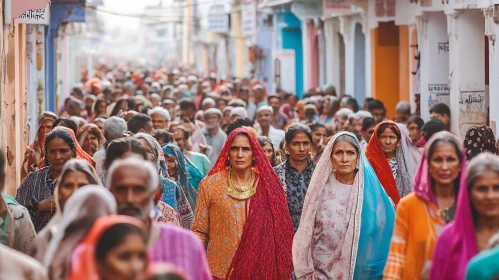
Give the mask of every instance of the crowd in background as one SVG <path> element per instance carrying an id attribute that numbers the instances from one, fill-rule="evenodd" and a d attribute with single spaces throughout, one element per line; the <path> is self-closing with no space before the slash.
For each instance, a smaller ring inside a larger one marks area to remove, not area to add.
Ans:
<path id="1" fill-rule="evenodd" d="M 260 81 L 248 79 L 221 80 L 213 73 L 204 78 L 184 69 L 129 70 L 125 67 L 108 68 L 103 66 L 73 89 L 58 112 L 45 112 L 39 117 L 36 138 L 26 149 L 20 185 L 15 198 L 3 193 L 0 208 L 0 275 L 8 275 L 10 279 L 445 279 L 488 279 L 499 274 L 499 246 L 499 160 L 495 135 L 486 125 L 469 128 L 464 139 L 449 132 L 451 112 L 446 104 L 436 104 L 430 109 L 431 119 L 427 122 L 411 112 L 410 102 L 402 101 L 396 105 L 396 116 L 389 116 L 382 101 L 367 97 L 361 105 L 354 97 L 336 91 L 335 86 L 311 89 L 299 101 L 296 95 L 279 89 L 270 93 Z M 0 156 L 0 188 L 4 188 L 6 162 L 2 152 Z"/>

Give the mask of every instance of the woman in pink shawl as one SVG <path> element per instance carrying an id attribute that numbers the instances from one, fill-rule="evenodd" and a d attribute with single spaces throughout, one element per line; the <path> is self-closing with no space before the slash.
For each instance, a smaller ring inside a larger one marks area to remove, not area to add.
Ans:
<path id="1" fill-rule="evenodd" d="M 484 152 L 469 162 L 469 167 L 465 177 L 461 176 L 461 182 L 464 187 L 459 189 L 457 208 L 454 221 L 444 228 L 437 241 L 432 260 L 432 265 L 430 273 L 430 279 L 464 279 L 467 265 L 472 258 L 487 247 L 488 241 L 499 229 L 499 174 L 494 168 L 498 160 L 497 156 Z"/>

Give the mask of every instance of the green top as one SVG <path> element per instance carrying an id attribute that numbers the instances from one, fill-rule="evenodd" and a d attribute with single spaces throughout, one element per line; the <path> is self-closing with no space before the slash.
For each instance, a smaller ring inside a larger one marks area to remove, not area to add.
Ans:
<path id="1" fill-rule="evenodd" d="M 190 154 L 189 158 L 195 167 L 197 167 L 201 172 L 203 176 L 206 176 L 209 172 L 211 168 L 211 165 L 209 159 L 203 154 L 198 153 L 194 152 L 190 152 Z"/>
<path id="2" fill-rule="evenodd" d="M 499 276 L 499 247 L 495 247 L 495 248 L 488 250 L 482 252 L 473 258 L 471 260 L 468 264 L 466 275 L 466 279 L 474 280 L 487 279 L 492 279 L 495 277 Z"/>

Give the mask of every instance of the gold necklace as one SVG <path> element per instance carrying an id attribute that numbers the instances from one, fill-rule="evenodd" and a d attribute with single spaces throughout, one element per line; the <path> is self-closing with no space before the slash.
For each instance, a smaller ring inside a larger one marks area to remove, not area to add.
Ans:
<path id="1" fill-rule="evenodd" d="M 256 192 L 256 190 L 254 186 L 255 179 L 255 175 L 253 171 L 251 171 L 251 178 L 249 184 L 245 186 L 241 187 L 237 186 L 232 180 L 232 170 L 233 169 L 229 168 L 229 187 L 227 188 L 227 192 L 229 196 L 238 200 L 245 200 L 251 198 Z"/>

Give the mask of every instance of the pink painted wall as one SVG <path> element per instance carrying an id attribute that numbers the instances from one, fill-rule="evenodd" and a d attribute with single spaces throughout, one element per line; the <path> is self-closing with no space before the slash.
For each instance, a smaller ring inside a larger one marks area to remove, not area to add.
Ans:
<path id="1" fill-rule="evenodd" d="M 306 66 L 307 84 L 305 90 L 309 90 L 311 88 L 315 88 L 319 86 L 319 57 L 318 34 L 318 29 L 312 20 L 308 20 L 306 28 L 307 28 L 307 36 L 306 40 L 307 48 L 307 52 L 305 60 Z"/>

